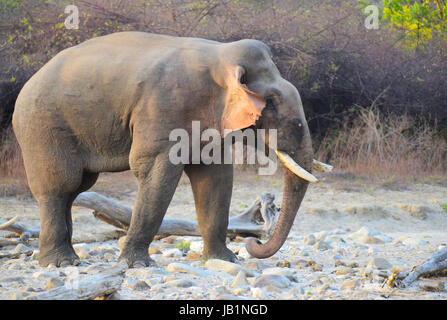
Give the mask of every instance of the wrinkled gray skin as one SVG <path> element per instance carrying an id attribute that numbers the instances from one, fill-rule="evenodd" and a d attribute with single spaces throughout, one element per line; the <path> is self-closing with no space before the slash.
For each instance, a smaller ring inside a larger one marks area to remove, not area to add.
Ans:
<path id="1" fill-rule="evenodd" d="M 254 40 L 244 40 L 231 43 L 222 43 L 200 39 L 171 37 L 137 32 L 123 32 L 93 39 L 59 53 L 29 80 L 22 90 L 17 100 L 13 117 L 13 127 L 22 150 L 29 186 L 40 207 L 41 232 L 39 242 L 41 267 L 51 263 L 60 266 L 80 263 L 71 243 L 72 231 L 71 205 L 76 196 L 94 185 L 100 172 L 115 172 L 131 169 L 138 180 L 138 193 L 127 238 L 120 258 L 131 266 L 148 266 L 151 262 L 148 253 L 148 248 L 161 223 L 183 171 L 188 175 L 192 186 L 200 230 L 204 243 L 203 258 L 237 259 L 225 244 L 233 182 L 233 165 L 173 165 L 168 158 L 169 151 L 174 142 L 169 141 L 169 133 L 176 128 L 183 128 L 191 132 L 191 121 L 200 121 L 201 129 L 212 128 L 222 131 L 224 111 L 230 108 L 244 108 L 244 98 L 234 86 L 243 84 L 268 102 L 256 124 L 257 128 L 278 129 L 278 149 L 287 153 L 302 167 L 311 173 L 312 155 L 311 140 L 300 97 L 295 87 L 281 77 L 271 58 L 269 48 L 261 42 Z M 261 258 L 273 255 L 284 243 L 309 183 L 285 169 L 283 201 L 277 226 L 270 240 L 265 245 L 252 238 L 247 244 L 247 249 L 253 256 Z M 233 70 L 245 70 L 244 76 Z"/>

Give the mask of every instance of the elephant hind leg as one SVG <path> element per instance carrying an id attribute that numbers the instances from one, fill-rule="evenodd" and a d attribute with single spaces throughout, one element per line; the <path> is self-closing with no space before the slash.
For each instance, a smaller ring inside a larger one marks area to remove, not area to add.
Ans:
<path id="1" fill-rule="evenodd" d="M 77 195 L 91 187 L 96 180 L 98 174 L 83 172 L 81 157 L 74 155 L 68 155 L 62 150 L 48 147 L 48 145 L 40 145 L 37 153 L 31 154 L 32 148 L 23 148 L 23 158 L 30 188 L 39 205 L 40 215 L 39 264 L 44 267 L 52 264 L 59 266 L 78 264 L 79 260 L 72 246 L 71 240 L 72 236 L 72 227 L 71 206 Z"/>
<path id="2" fill-rule="evenodd" d="M 40 219 L 41 223 L 39 241 L 39 247 L 40 251 L 39 258 L 39 265 L 43 267 L 53 264 L 59 266 L 78 264 L 79 260 L 72 246 L 71 241 L 72 230 L 71 223 L 71 205 L 72 201 L 70 195 L 59 195 L 57 196 L 43 196 L 38 199 L 40 211 Z"/>
<path id="3" fill-rule="evenodd" d="M 97 181 L 98 173 L 83 172 L 82 179 L 77 189 L 74 191 L 61 194 L 41 195 L 38 199 L 40 210 L 41 230 L 39 240 L 39 247 L 40 251 L 39 262 L 40 266 L 47 266 L 51 264 L 58 266 L 71 265 L 75 265 L 79 264 L 79 259 L 75 252 L 71 242 L 72 236 L 72 218 L 71 211 L 72 203 L 79 193 L 86 191 Z"/>

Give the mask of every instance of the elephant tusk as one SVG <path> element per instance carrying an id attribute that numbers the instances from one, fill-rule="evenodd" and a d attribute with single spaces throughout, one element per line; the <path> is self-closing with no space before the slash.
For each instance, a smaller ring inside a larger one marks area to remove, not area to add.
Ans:
<path id="1" fill-rule="evenodd" d="M 318 179 L 311 174 L 300 166 L 287 154 L 278 150 L 275 150 L 276 153 L 278 157 L 288 169 L 299 177 L 307 181 L 312 182 L 318 182 Z"/>
<path id="2" fill-rule="evenodd" d="M 314 159 L 313 160 L 313 169 L 318 171 L 325 172 L 331 172 L 333 168 L 334 167 L 328 164 L 323 163 Z"/>
<path id="3" fill-rule="evenodd" d="M 12 225 L 13 224 L 18 220 L 18 216 L 15 216 L 15 217 L 11 219 L 3 224 L 0 225 L 0 230 L 5 229 Z"/>

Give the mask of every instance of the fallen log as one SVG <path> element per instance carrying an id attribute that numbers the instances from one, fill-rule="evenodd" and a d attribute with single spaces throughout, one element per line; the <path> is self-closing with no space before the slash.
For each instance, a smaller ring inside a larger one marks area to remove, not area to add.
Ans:
<path id="1" fill-rule="evenodd" d="M 268 237 L 274 230 L 279 210 L 274 203 L 274 195 L 267 193 L 263 193 L 250 207 L 240 214 L 234 217 L 230 217 L 229 222 L 227 235 L 230 237 L 242 236 L 264 238 Z M 127 231 L 130 224 L 132 213 L 132 209 L 110 198 L 104 196 L 95 192 L 83 192 L 75 200 L 73 205 L 88 208 L 94 210 L 93 215 L 98 219 L 119 228 Z M 188 236 L 200 236 L 199 228 L 196 222 L 188 221 L 177 219 L 164 219 L 157 234 L 158 238 L 166 237 L 171 235 Z M 39 235 L 39 226 L 30 227 L 17 223 L 17 217 L 13 218 L 0 226 L 0 230 L 12 231 L 21 236 L 22 240 L 27 240 L 30 238 L 37 238 Z"/>
<path id="2" fill-rule="evenodd" d="M 104 270 L 99 274 L 88 276 L 82 279 L 79 279 L 79 274 L 76 269 L 73 274 L 69 274 L 69 278 L 64 286 L 58 287 L 39 294 L 27 297 L 26 300 L 88 300 L 109 295 L 117 291 L 120 287 L 124 278 L 124 274 L 127 269 L 127 263 L 120 263 L 108 269 Z"/>
<path id="3" fill-rule="evenodd" d="M 422 277 L 428 277 L 436 275 L 447 275 L 447 248 L 443 248 L 437 252 L 423 263 L 421 265 L 413 267 L 413 269 L 409 272 L 400 273 L 394 276 L 393 282 L 395 286 L 403 288 L 407 287 L 417 280 Z"/>

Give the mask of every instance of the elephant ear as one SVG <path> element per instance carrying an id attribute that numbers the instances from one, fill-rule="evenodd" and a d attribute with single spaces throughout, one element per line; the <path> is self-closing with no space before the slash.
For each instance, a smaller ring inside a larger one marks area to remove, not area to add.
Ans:
<path id="1" fill-rule="evenodd" d="M 246 71 L 243 67 L 239 66 L 235 67 L 227 68 L 227 75 L 226 79 L 227 91 L 225 106 L 221 121 L 221 132 L 223 138 L 230 132 L 243 129 L 254 125 L 261 115 L 266 103 L 262 96 L 249 90 L 243 80 Z"/>

